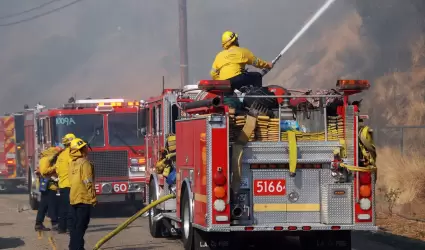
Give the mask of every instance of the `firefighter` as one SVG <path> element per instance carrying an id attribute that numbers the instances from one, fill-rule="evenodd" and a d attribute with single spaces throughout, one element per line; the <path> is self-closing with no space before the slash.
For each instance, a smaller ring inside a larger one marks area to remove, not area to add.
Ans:
<path id="1" fill-rule="evenodd" d="M 72 140 L 76 138 L 74 134 L 70 133 L 65 135 L 62 139 L 62 143 L 65 148 L 59 155 L 57 159 L 56 165 L 55 165 L 59 180 L 60 200 L 59 203 L 59 228 L 58 233 L 62 234 L 68 231 L 70 233 L 72 229 L 73 217 L 69 198 L 70 194 L 70 185 L 68 177 L 69 169 L 69 162 L 71 161 L 70 154 L 70 149 L 69 147 Z"/>
<path id="2" fill-rule="evenodd" d="M 70 190 L 70 204 L 71 204 L 74 216 L 74 225 L 70 235 L 69 250 L 79 250 L 84 249 L 84 236 L 90 220 L 91 209 L 96 205 L 96 197 L 94 183 L 94 168 L 90 161 L 87 160 L 88 146 L 86 142 L 79 138 L 73 139 L 70 144 L 70 153 L 71 161 L 69 167 L 69 180 L 71 189 Z"/>
<path id="3" fill-rule="evenodd" d="M 251 65 L 258 68 L 265 69 L 272 69 L 272 63 L 267 62 L 257 57 L 248 49 L 239 47 L 238 34 L 231 31 L 225 31 L 222 35 L 222 46 L 224 50 L 217 54 L 212 65 L 212 69 L 210 73 L 213 80 L 230 80 L 233 91 L 236 89 L 242 92 L 244 92 L 242 87 L 252 85 L 256 87 L 262 87 L 262 75 L 258 72 L 247 72 L 245 69 L 245 65 Z"/>
<path id="4" fill-rule="evenodd" d="M 51 222 L 53 231 L 58 229 L 57 203 L 57 199 L 56 194 L 58 188 L 56 182 L 54 182 L 52 178 L 55 174 L 54 162 L 57 156 L 62 150 L 58 147 L 50 147 L 40 153 L 39 168 L 36 169 L 35 173 L 39 176 L 40 184 L 40 188 L 41 198 L 36 218 L 35 229 L 37 231 L 50 231 L 50 229 L 45 227 L 43 223 L 45 217 L 47 211 L 51 220 Z"/>

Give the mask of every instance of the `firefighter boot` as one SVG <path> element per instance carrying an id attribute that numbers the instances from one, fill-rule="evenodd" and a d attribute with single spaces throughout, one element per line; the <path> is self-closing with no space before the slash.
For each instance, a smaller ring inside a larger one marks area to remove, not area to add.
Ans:
<path id="1" fill-rule="evenodd" d="M 35 227 L 35 231 L 50 231 L 50 229 L 45 227 L 43 224 L 36 224 Z"/>

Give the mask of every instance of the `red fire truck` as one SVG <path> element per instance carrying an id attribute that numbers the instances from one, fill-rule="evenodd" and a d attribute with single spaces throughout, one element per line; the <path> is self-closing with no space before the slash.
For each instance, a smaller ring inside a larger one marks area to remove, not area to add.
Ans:
<path id="1" fill-rule="evenodd" d="M 40 151 L 52 146 L 61 144 L 61 138 L 68 133 L 72 133 L 88 142 L 92 149 L 88 156 L 95 166 L 95 185 L 99 203 L 106 202 L 118 202 L 143 200 L 145 180 L 145 147 L 143 137 L 145 124 L 145 109 L 141 106 L 140 101 L 129 101 L 122 99 L 99 99 L 71 100 L 61 108 L 49 109 L 39 109 L 27 110 L 25 114 L 25 132 L 29 164 L 32 172 L 38 164 L 38 155 Z M 39 199 L 39 194 L 37 186 L 37 180 L 33 174 L 29 174 L 30 192 L 30 203 L 32 208 L 36 209 Z"/>
<path id="2" fill-rule="evenodd" d="M 333 94 L 301 94 L 276 86 L 267 89 L 276 96 L 235 95 L 231 90 L 229 81 L 202 80 L 195 89 L 167 90 L 160 96 L 147 101 L 147 112 L 148 116 L 146 141 L 147 151 L 147 199 L 149 203 L 172 192 L 176 192 L 176 199 L 169 200 L 157 206 L 148 213 L 150 232 L 154 238 L 172 234 L 181 236 L 185 250 L 200 249 L 234 248 L 243 242 L 234 242 L 235 236 L 244 236 L 244 239 L 255 238 L 257 234 L 264 233 L 278 237 L 288 235 L 299 236 L 303 249 L 351 249 L 351 230 L 376 230 L 375 219 L 375 181 L 373 144 L 368 136 L 371 132 L 361 121 L 368 117 L 359 115 L 358 103 L 352 102 L 350 96 L 369 88 L 369 82 L 362 80 L 339 80 Z M 162 174 L 157 173 L 156 167 L 169 134 L 175 134 L 176 154 L 170 163 L 176 172 L 175 184 L 170 184 Z M 227 98 L 246 101 L 250 98 L 274 98 L 278 103 L 277 108 L 270 109 L 252 104 L 249 111 L 235 111 L 223 102 Z M 239 187 L 235 193 L 231 186 L 235 178 L 235 168 L 239 170 Z M 249 142 L 240 143 L 246 139 L 237 136 L 250 130 Z M 255 117 L 255 132 L 245 124 L 253 125 L 249 117 Z M 237 147 L 243 148 L 240 157 L 234 154 Z"/>
<path id="3" fill-rule="evenodd" d="M 20 185 L 24 185 L 26 182 L 27 169 L 25 163 L 24 138 L 24 118 L 22 113 L 13 113 L 15 114 L 10 114 L 0 117 L 0 190 L 10 189 L 15 188 Z"/>

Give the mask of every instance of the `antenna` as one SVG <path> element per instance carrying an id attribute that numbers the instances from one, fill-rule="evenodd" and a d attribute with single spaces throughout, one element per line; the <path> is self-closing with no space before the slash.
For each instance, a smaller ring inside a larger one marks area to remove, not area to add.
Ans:
<path id="1" fill-rule="evenodd" d="M 162 94 L 164 94 L 165 88 L 165 76 L 162 76 Z"/>

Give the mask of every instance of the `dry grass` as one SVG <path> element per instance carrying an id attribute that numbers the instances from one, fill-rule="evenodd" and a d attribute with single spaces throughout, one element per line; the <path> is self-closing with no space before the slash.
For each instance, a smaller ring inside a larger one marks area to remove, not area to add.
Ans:
<path id="1" fill-rule="evenodd" d="M 409 155 L 402 155 L 398 149 L 388 148 L 389 147 L 378 150 L 378 157 L 377 161 L 378 171 L 378 188 L 384 191 L 388 191 L 392 189 L 397 190 L 398 188 L 401 192 L 400 196 L 397 202 L 398 205 L 404 205 L 412 202 L 418 199 L 424 198 L 425 188 L 425 174 L 424 167 L 425 157 L 424 157 L 417 153 L 412 153 Z"/>

